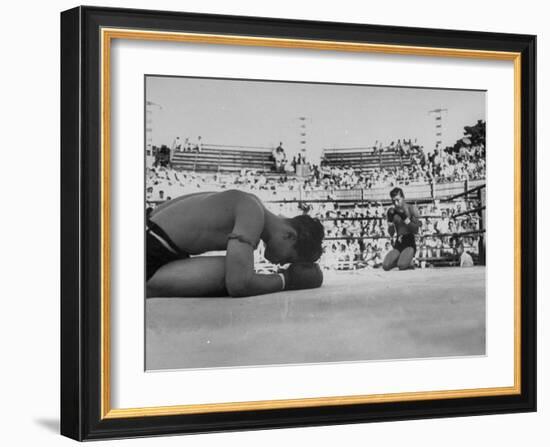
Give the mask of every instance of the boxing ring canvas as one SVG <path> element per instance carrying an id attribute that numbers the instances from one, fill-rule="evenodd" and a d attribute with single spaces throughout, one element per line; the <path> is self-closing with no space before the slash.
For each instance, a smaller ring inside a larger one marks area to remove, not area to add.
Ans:
<path id="1" fill-rule="evenodd" d="M 62 434 L 79 440 L 212 431 L 284 427 L 535 410 L 535 300 L 536 296 L 534 36 L 512 35 L 82 7 L 62 13 Z"/>

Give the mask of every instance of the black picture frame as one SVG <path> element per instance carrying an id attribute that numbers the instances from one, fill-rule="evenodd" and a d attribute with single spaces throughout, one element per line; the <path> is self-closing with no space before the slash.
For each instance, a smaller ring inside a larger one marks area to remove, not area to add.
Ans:
<path id="1" fill-rule="evenodd" d="M 78 7 L 61 13 L 61 329 L 61 433 L 73 439 L 82 440 L 307 426 L 536 411 L 536 239 L 536 36 L 526 35 L 324 22 L 92 7 Z M 521 57 L 520 115 L 521 155 L 521 213 L 520 366 L 520 387 L 517 394 L 344 405 L 324 405 L 301 408 L 285 408 L 245 411 L 230 411 L 189 414 L 104 418 L 102 409 L 101 314 L 102 275 L 101 236 L 102 227 L 101 142 L 101 78 L 100 67 L 101 44 L 100 32 L 102 28 L 136 29 L 294 39 L 314 40 L 519 53 Z"/>

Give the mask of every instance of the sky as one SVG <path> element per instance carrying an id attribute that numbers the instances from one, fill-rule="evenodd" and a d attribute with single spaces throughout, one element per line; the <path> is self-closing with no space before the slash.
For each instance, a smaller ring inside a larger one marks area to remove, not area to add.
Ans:
<path id="1" fill-rule="evenodd" d="M 428 111 L 439 108 L 448 109 L 443 115 L 443 146 L 451 145 L 463 135 L 463 127 L 486 119 L 486 92 L 478 91 L 372 86 L 337 84 L 293 83 L 285 82 L 146 76 L 146 101 L 153 103 L 152 137 L 154 145 L 171 145 L 176 136 L 195 142 L 200 134 L 205 144 L 276 147 L 281 141 L 288 155 L 296 154 L 302 146 L 301 141 L 306 141 L 305 147 L 310 160 L 318 160 L 323 148 L 372 146 L 379 140 L 386 145 L 399 139 L 415 139 L 430 152 L 435 144 L 435 118 Z"/>

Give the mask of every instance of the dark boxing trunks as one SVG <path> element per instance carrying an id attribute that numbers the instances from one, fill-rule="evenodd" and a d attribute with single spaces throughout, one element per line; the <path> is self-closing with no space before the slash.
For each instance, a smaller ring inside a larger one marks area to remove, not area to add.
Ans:
<path id="1" fill-rule="evenodd" d="M 180 259 L 185 259 L 189 257 L 189 254 L 180 250 L 160 227 L 152 221 L 148 220 L 146 226 L 146 279 L 149 280 L 159 268 L 168 263 Z"/>
<path id="2" fill-rule="evenodd" d="M 414 252 L 416 252 L 417 246 L 416 248 L 416 243 L 414 234 L 409 233 L 397 237 L 393 248 L 401 252 L 402 251 L 406 248 L 409 247 L 413 248 Z"/>

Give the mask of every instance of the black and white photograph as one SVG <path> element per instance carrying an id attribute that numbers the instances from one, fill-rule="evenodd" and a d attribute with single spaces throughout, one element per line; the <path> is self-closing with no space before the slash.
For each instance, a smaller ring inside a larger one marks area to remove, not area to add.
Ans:
<path id="1" fill-rule="evenodd" d="M 474 90 L 150 75 L 145 76 L 144 115 L 145 215 L 145 367 L 147 371 L 162 370 L 442 358 L 486 355 L 486 90 Z"/>

